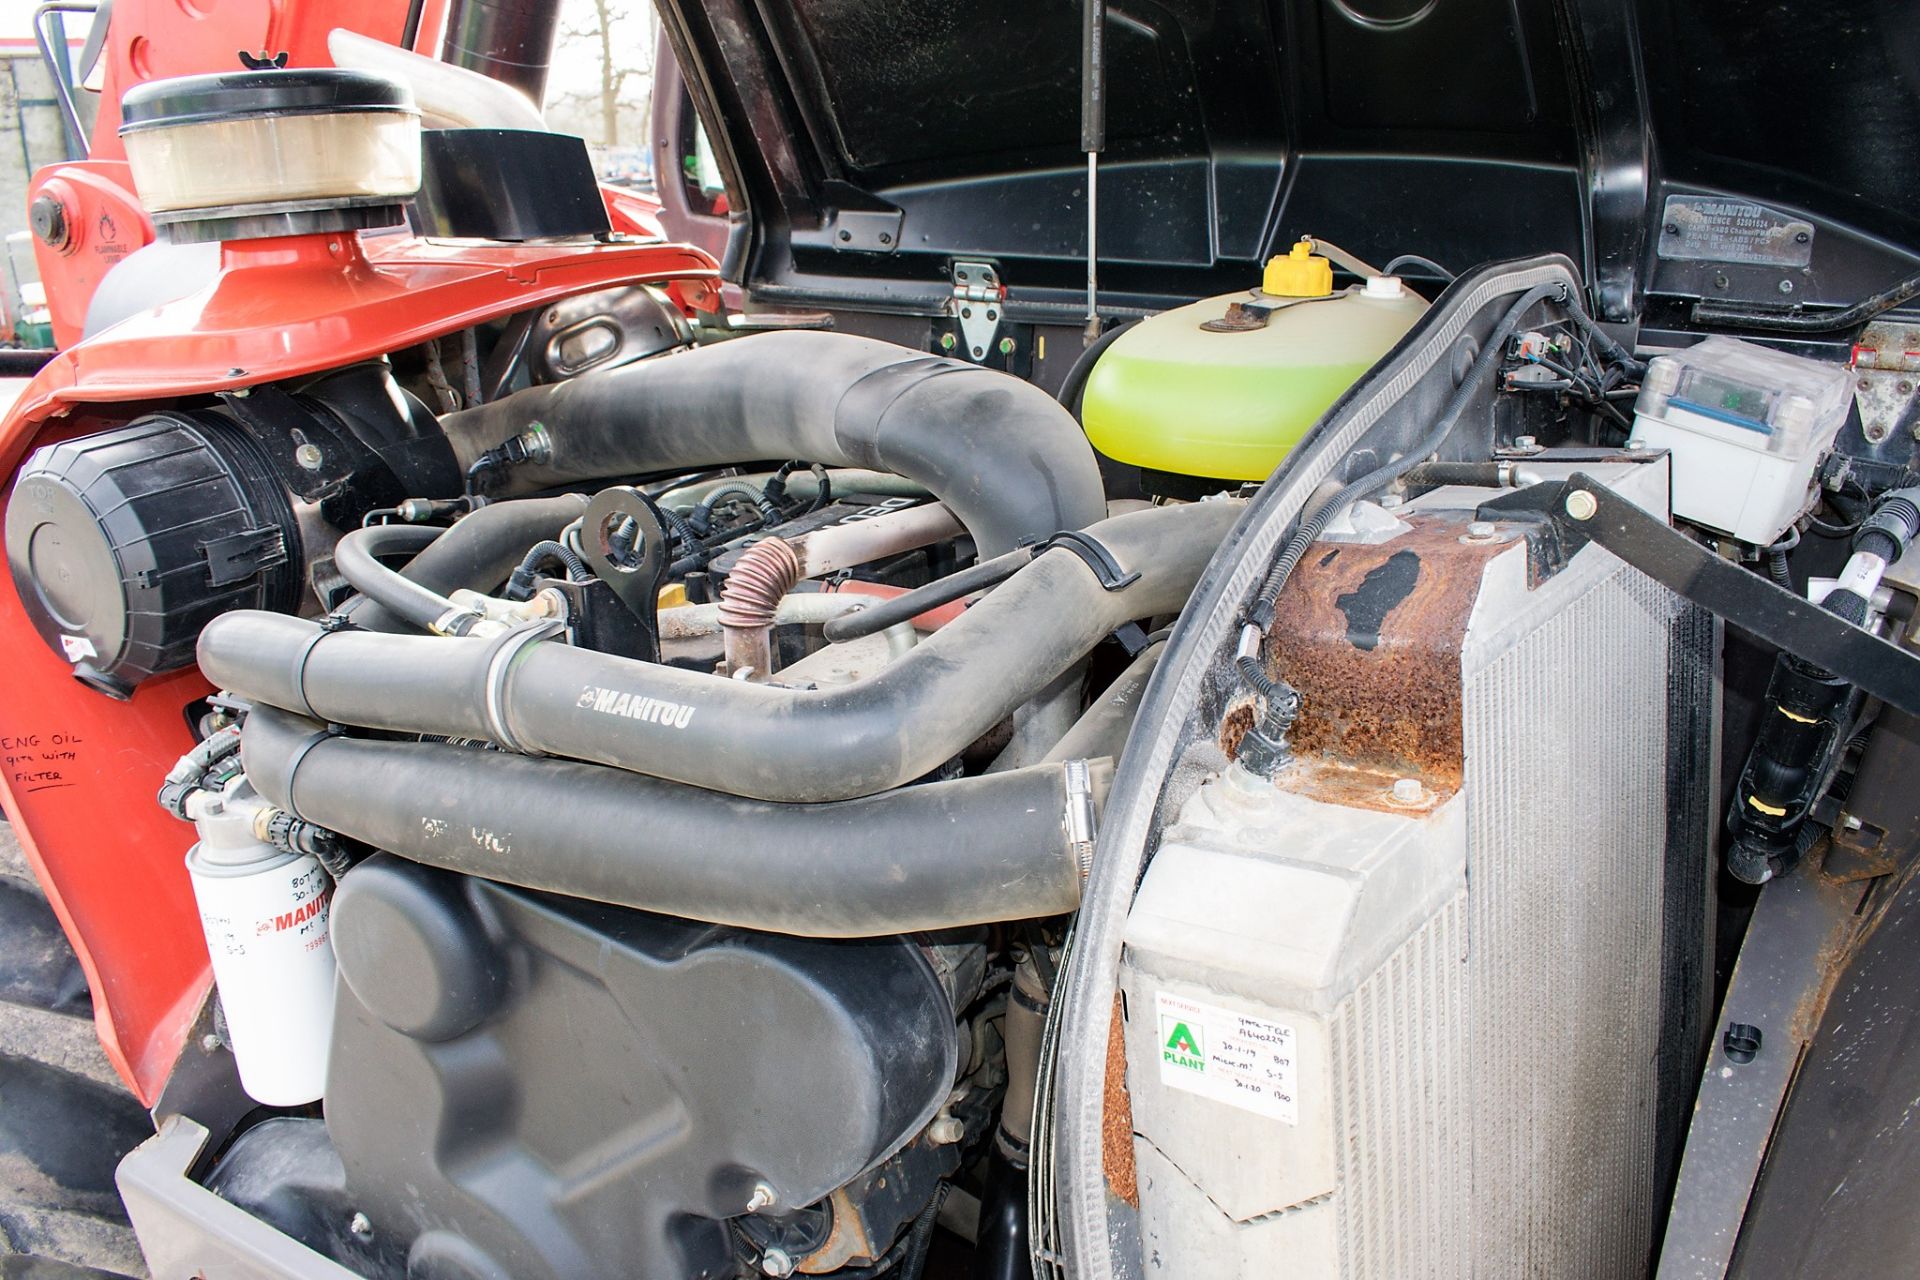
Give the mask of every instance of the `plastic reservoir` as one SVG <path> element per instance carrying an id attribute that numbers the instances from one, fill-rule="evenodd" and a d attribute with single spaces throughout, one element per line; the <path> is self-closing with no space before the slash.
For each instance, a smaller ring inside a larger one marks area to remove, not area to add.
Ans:
<path id="1" fill-rule="evenodd" d="M 1088 437 L 1100 452 L 1118 461 L 1166 473 L 1245 481 L 1264 480 L 1338 397 L 1385 354 L 1424 314 L 1428 303 L 1392 277 L 1378 277 L 1367 284 L 1319 297 L 1294 298 L 1253 291 L 1214 297 L 1150 317 L 1119 337 L 1091 371 L 1081 411 Z"/>

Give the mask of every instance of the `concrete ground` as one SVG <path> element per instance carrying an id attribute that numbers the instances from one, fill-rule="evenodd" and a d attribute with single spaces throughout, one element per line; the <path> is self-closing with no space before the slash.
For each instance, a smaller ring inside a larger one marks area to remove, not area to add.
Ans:
<path id="1" fill-rule="evenodd" d="M 144 1277 L 147 1273 L 111 1179 L 121 1155 L 152 1132 L 148 1116 L 108 1065 L 94 1032 L 90 997 L 74 956 L 27 867 L 11 828 L 0 820 L 0 1280 L 69 1280 L 108 1276 Z"/>

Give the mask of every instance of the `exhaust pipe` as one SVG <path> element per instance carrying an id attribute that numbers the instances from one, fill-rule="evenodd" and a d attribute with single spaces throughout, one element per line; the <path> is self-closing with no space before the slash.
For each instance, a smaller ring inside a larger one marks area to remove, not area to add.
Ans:
<path id="1" fill-rule="evenodd" d="M 1091 816 L 1104 796 L 1111 762 L 1075 761 L 903 789 L 868 798 L 826 805 L 782 806 L 732 798 L 594 765 L 535 759 L 445 744 L 378 742 L 329 735 L 319 723 L 267 708 L 255 708 L 242 730 L 242 760 L 249 780 L 263 797 L 290 813 L 415 862 L 519 886 L 718 924 L 811 937 L 873 937 L 1060 914 L 1078 902 Z"/>
<path id="2" fill-rule="evenodd" d="M 218 615 L 201 633 L 198 662 L 210 681 L 245 698 L 329 722 L 393 731 L 489 740 L 509 750 L 590 761 L 729 794 L 785 803 L 835 801 L 886 791 L 920 777 L 954 756 L 1074 664 L 1115 628 L 1133 619 L 1179 612 L 1208 559 L 1244 507 L 1239 501 L 1213 501 L 1127 513 L 1087 529 L 1135 579 L 1123 586 L 1105 585 L 1090 565 L 1062 546 L 1046 550 L 984 599 L 877 675 L 856 684 L 824 689 L 794 689 L 744 682 L 541 641 L 538 627 L 487 639 L 328 632 L 303 619 L 256 610 Z"/>

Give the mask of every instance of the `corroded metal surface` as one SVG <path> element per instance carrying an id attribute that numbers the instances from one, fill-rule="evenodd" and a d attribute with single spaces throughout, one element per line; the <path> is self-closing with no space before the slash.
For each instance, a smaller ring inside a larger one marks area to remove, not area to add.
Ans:
<path id="1" fill-rule="evenodd" d="M 1279 600 L 1267 650 L 1272 671 L 1302 693 L 1302 707 L 1290 739 L 1301 758 L 1322 756 L 1365 775 L 1418 777 L 1428 790 L 1448 795 L 1460 787 L 1463 765 L 1460 649 L 1488 559 L 1511 547 L 1516 531 L 1503 525 L 1491 536 L 1470 536 L 1465 513 L 1460 515 L 1415 514 L 1410 532 L 1379 545 L 1318 544 L 1308 551 Z M 1370 776 L 1354 781 L 1362 792 L 1374 790 Z"/>

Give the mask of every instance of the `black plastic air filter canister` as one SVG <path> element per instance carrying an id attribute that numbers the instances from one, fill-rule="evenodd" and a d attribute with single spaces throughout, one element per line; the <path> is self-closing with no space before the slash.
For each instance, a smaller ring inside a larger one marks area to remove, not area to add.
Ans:
<path id="1" fill-rule="evenodd" d="M 72 665 L 77 678 L 103 692 L 124 699 L 141 679 L 191 664 L 199 631 L 214 615 L 236 607 L 291 611 L 299 600 L 302 555 L 292 507 L 259 446 L 235 426 L 213 414 L 159 413 L 119 429 L 42 447 L 25 462 L 7 505 L 4 529 L 8 565 L 27 612 L 46 643 Z"/>

